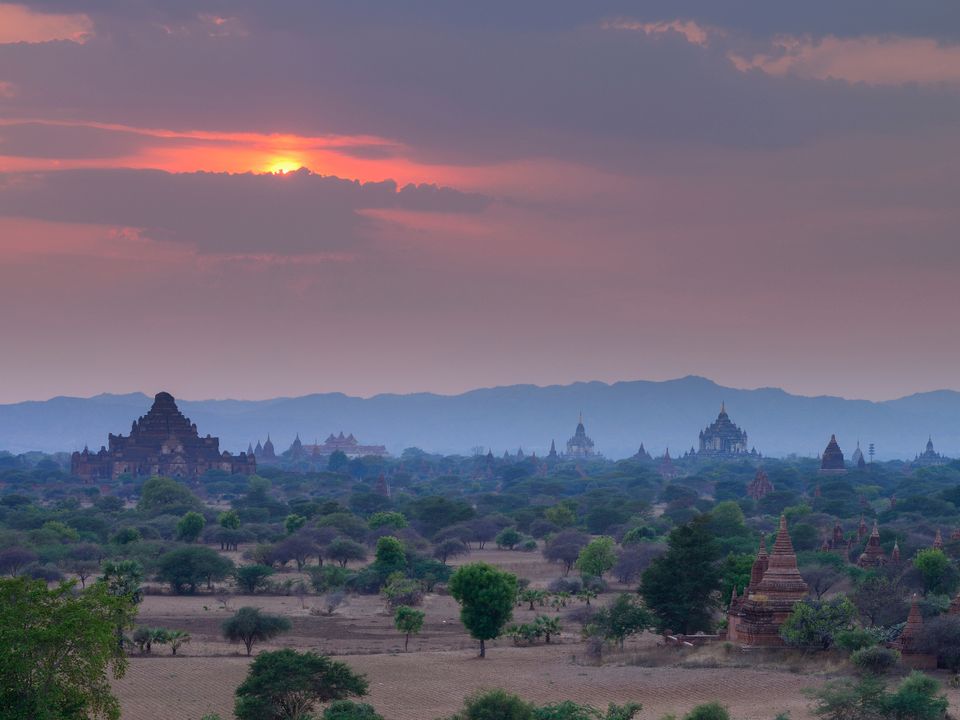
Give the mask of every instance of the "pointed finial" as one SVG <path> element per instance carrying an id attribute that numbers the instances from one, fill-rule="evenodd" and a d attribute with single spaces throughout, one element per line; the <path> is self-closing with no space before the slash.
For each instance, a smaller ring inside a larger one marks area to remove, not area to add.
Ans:
<path id="1" fill-rule="evenodd" d="M 722 401 L 721 406 L 721 414 L 725 414 L 725 401 Z"/>

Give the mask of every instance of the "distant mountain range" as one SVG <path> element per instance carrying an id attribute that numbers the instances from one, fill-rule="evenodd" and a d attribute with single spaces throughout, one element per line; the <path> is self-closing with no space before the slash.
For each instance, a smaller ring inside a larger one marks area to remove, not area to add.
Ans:
<path id="1" fill-rule="evenodd" d="M 546 387 L 520 385 L 482 389 L 451 396 L 424 393 L 360 398 L 334 393 L 256 401 L 228 400 L 178 401 L 181 410 L 197 424 L 200 433 L 220 436 L 222 449 L 240 451 L 270 435 L 279 453 L 287 448 L 297 432 L 305 443 L 341 431 L 352 433 L 363 443 L 385 444 L 394 455 L 413 445 L 432 452 L 468 454 L 473 447 L 491 448 L 497 456 L 506 451 L 545 454 L 554 439 L 560 451 L 574 431 L 580 411 L 597 450 L 613 460 L 634 454 L 642 442 L 653 455 L 661 455 L 668 446 L 673 456 L 697 445 L 699 431 L 715 419 L 723 401 L 732 420 L 748 432 L 750 444 L 767 456 L 818 456 L 834 432 L 849 459 L 859 438 L 865 453 L 869 442 L 875 443 L 878 459 L 912 459 L 932 436 L 938 452 L 960 458 L 960 393 L 947 390 L 918 394 L 891 401 L 875 402 L 826 396 L 803 397 L 772 388 L 749 390 L 726 388 L 704 378 L 692 376 L 670 381 L 588 382 Z M 137 393 L 121 395 L 102 394 L 91 398 L 58 397 L 45 401 L 0 405 L 0 448 L 16 453 L 34 450 L 52 452 L 101 447 L 110 432 L 127 434 L 133 421 L 149 409 L 153 397 Z"/>

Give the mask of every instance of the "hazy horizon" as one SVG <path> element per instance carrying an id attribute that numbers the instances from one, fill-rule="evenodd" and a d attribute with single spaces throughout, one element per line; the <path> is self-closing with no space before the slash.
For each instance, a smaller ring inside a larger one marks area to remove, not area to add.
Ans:
<path id="1" fill-rule="evenodd" d="M 152 389 L 104 390 L 83 394 L 59 393 L 42 397 L 33 397 L 15 400 L 0 400 L 0 406 L 27 402 L 43 402 L 59 398 L 91 399 L 102 395 L 117 396 L 140 394 L 151 397 L 160 392 L 170 392 L 176 399 L 195 402 L 236 400 L 253 402 L 280 399 L 289 399 L 314 395 L 341 394 L 351 398 L 368 399 L 380 396 L 433 395 L 444 397 L 453 397 L 477 391 L 517 387 L 551 388 L 598 383 L 608 386 L 638 382 L 665 383 L 680 381 L 689 378 L 698 378 L 722 387 L 734 390 L 781 390 L 792 396 L 811 398 L 837 398 L 845 400 L 879 403 L 936 392 L 960 392 L 959 388 L 937 387 L 884 397 L 856 397 L 824 392 L 798 392 L 781 385 L 735 386 L 705 375 L 690 374 L 681 376 L 658 378 L 623 378 L 615 380 L 604 380 L 596 379 L 546 383 L 532 382 L 513 382 L 495 385 L 472 386 L 459 390 L 441 392 L 428 389 L 417 389 L 406 391 L 386 391 L 364 394 L 335 389 L 325 390 L 305 390 L 296 394 L 266 394 L 258 396 L 231 395 L 215 396 L 197 396 L 181 395 L 167 387 Z"/>

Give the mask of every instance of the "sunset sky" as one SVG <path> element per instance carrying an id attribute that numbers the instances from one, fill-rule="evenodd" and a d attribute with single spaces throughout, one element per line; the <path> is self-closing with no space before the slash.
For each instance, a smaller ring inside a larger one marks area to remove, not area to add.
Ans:
<path id="1" fill-rule="evenodd" d="M 0 402 L 113 392 L 168 390 L 184 398 L 260 398 L 311 393 L 452 392 L 499 384 L 671 378 L 694 373 L 737 387 L 779 386 L 793 392 L 883 399 L 935 388 L 960 387 L 960 4 L 938 0 L 810 0 L 788 3 L 736 0 L 402 2 L 286 0 L 43 0 L 0 8 Z"/>

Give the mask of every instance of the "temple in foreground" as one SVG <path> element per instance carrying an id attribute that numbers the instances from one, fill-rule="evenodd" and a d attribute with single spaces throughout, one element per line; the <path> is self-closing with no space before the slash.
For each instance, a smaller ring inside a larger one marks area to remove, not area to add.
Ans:
<path id="1" fill-rule="evenodd" d="M 751 579 L 742 596 L 738 596 L 735 587 L 728 611 L 727 641 L 750 646 L 780 646 L 785 643 L 779 635 L 780 627 L 791 613 L 795 604 L 807 598 L 808 586 L 800 574 L 797 565 L 797 560 L 787 528 L 786 518 L 781 516 L 779 530 L 772 551 L 768 556 L 762 535 L 758 552 L 751 571 Z"/>
<path id="2" fill-rule="evenodd" d="M 136 477 L 161 476 L 183 478 L 195 478 L 211 470 L 220 470 L 233 474 L 253 474 L 256 470 L 256 459 L 242 451 L 238 457 L 219 449 L 219 438 L 208 435 L 200 437 L 196 426 L 180 412 L 172 395 L 161 391 L 156 395 L 150 411 L 133 422 L 129 436 L 109 434 L 107 446 L 92 454 L 86 446 L 82 452 L 74 452 L 71 459 L 71 474 L 87 481 L 113 479 L 125 474 Z"/>

